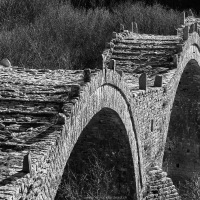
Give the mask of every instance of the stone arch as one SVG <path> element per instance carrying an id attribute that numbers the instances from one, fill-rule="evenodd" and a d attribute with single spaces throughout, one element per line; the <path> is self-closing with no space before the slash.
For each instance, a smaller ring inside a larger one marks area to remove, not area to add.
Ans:
<path id="1" fill-rule="evenodd" d="M 84 191 L 92 189 L 93 193 L 99 191 L 98 198 L 107 198 L 102 195 L 112 196 L 113 195 L 124 195 L 132 199 L 136 194 L 135 176 L 133 162 L 132 154 L 128 137 L 125 126 L 117 112 L 110 108 L 105 107 L 96 113 L 82 131 L 75 145 L 74 146 L 66 165 L 63 175 L 61 184 L 58 191 L 55 199 L 61 199 L 58 197 L 62 197 L 63 190 L 62 189 L 66 182 L 70 183 L 69 177 L 74 177 L 69 174 L 75 174 L 77 178 L 73 180 L 76 181 L 78 180 L 79 186 Z M 88 177 L 82 182 L 81 183 L 82 177 Z M 98 185 L 96 180 L 101 180 Z M 91 183 L 95 184 L 91 188 Z"/>
<path id="2" fill-rule="evenodd" d="M 200 38 L 197 33 L 193 33 L 187 41 L 180 56 L 176 72 L 175 73 L 168 86 L 168 93 L 166 98 L 168 99 L 169 103 L 167 119 L 167 130 L 165 134 L 165 139 L 166 143 L 164 156 L 163 159 L 164 170 L 168 172 L 170 177 L 174 176 L 175 184 L 178 178 L 183 177 L 184 173 L 187 174 L 183 169 L 187 170 L 190 165 L 188 161 L 186 164 L 185 159 L 192 151 L 195 155 L 197 150 L 195 146 L 197 144 L 193 144 L 194 149 L 187 148 L 187 143 L 192 141 L 194 139 L 185 139 L 189 136 L 184 135 L 189 131 L 181 131 L 180 126 L 176 132 L 175 127 L 179 127 L 178 121 L 183 120 L 181 123 L 183 126 L 188 123 L 182 119 L 180 113 L 184 111 L 190 113 L 191 106 L 195 99 L 190 96 L 195 96 L 198 92 L 200 95 L 200 91 L 195 91 L 200 83 L 191 81 L 196 76 L 200 76 Z M 194 171 L 191 165 L 190 171 Z M 175 124 L 176 118 L 178 120 Z M 192 137 L 191 134 L 189 137 Z M 181 171 L 183 172 L 181 175 Z M 170 161 L 169 163 L 168 158 Z"/>
<path id="3" fill-rule="evenodd" d="M 78 139 L 83 129 L 85 128 L 92 118 L 95 115 L 103 109 L 107 108 L 114 111 L 118 115 L 125 127 L 128 137 L 132 155 L 135 175 L 136 191 L 138 200 L 140 198 L 142 185 L 143 181 L 142 172 L 142 161 L 140 156 L 139 158 L 138 145 L 136 135 L 134 132 L 135 128 L 134 127 L 133 120 L 130 113 L 131 113 L 130 106 L 127 102 L 127 99 L 124 98 L 125 96 L 121 90 L 115 86 L 110 85 L 112 84 L 103 83 L 102 85 L 102 76 L 99 77 L 99 87 L 97 86 L 97 82 L 92 81 L 85 86 L 84 90 L 81 94 L 81 98 L 75 103 L 73 111 L 73 117 L 69 120 L 67 120 L 66 127 L 68 134 L 63 136 L 63 138 L 65 141 L 61 147 L 64 150 L 61 150 L 63 159 L 64 160 L 61 171 L 60 175 L 61 177 L 66 163 L 72 150 Z M 95 86 L 92 84 L 96 84 L 95 89 L 91 87 Z"/>
<path id="4" fill-rule="evenodd" d="M 199 33 L 193 32 L 195 33 L 192 33 L 188 40 L 186 42 L 181 53 L 180 53 L 178 61 L 177 69 L 174 75 L 166 87 L 168 91 L 173 92 L 173 95 L 171 95 L 172 99 L 171 100 L 171 106 L 173 103 L 173 99 L 175 96 L 176 91 L 182 74 L 187 64 L 190 60 L 196 60 L 199 65 L 200 65 L 200 38 L 198 34 Z"/>
<path id="5" fill-rule="evenodd" d="M 199 52 L 200 46 L 200 38 L 198 33 L 195 32 L 191 34 L 191 35 L 188 39 L 185 44 L 182 52 L 180 53 L 178 62 L 177 69 L 170 81 L 167 85 L 166 85 L 164 90 L 168 92 L 167 93 L 164 97 L 163 100 L 168 103 L 166 104 L 168 105 L 166 111 L 167 112 L 166 119 L 166 130 L 164 134 L 164 143 L 165 143 L 167 136 L 169 121 L 170 123 L 171 109 L 172 109 L 175 97 L 178 87 L 180 80 L 184 70 L 189 62 L 193 60 L 195 60 L 198 64 L 200 67 L 200 50 Z"/>

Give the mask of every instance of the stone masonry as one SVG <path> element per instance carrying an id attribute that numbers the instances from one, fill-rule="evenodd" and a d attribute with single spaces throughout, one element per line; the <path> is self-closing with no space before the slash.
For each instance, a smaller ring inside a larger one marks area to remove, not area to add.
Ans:
<path id="1" fill-rule="evenodd" d="M 138 200 L 157 199 L 175 200 L 180 198 L 171 180 L 162 169 L 163 157 L 172 107 L 181 76 L 188 62 L 195 59 L 200 67 L 200 19 L 183 15 L 183 24 L 177 31 L 177 36 L 165 36 L 138 34 L 137 27 L 133 27 L 134 31 L 124 30 L 123 25 L 120 33 L 113 33 L 113 37 L 103 54 L 103 69 L 67 70 L 26 69 L 13 66 L 5 59 L 1 62 L 0 71 L 0 199 L 5 200 L 53 200 L 55 196 L 62 177 L 63 171 L 72 150 L 84 128 L 89 123 L 93 116 L 104 108 L 108 108 L 117 113 L 124 126 L 129 139 L 135 173 L 136 195 Z"/>

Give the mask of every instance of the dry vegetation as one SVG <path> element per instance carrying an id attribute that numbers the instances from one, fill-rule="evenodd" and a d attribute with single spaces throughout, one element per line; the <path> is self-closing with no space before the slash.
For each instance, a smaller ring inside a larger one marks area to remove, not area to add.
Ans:
<path id="1" fill-rule="evenodd" d="M 82 69 L 87 67 L 94 68 L 101 68 L 101 54 L 105 46 L 105 42 L 110 40 L 113 31 L 119 31 L 119 27 L 120 23 L 125 24 L 125 28 L 128 29 L 132 21 L 137 21 L 140 33 L 165 34 L 176 34 L 176 29 L 180 23 L 180 12 L 172 10 L 168 10 L 157 4 L 150 6 L 146 6 L 142 3 L 136 3 L 132 4 L 128 3 L 118 5 L 109 10 L 105 8 L 99 8 L 87 10 L 81 9 L 74 9 L 69 2 L 61 3 L 51 0 L 2 0 L 0 3 L 0 22 L 1 26 L 0 41 L 0 58 L 8 57 L 14 65 L 30 68 L 46 68 L 55 69 L 59 68 L 72 69 Z"/>
<path id="2" fill-rule="evenodd" d="M 113 182 L 112 171 L 115 169 L 111 170 L 107 170 L 100 159 L 99 160 L 98 156 L 93 153 L 92 155 L 95 159 L 95 160 L 86 165 L 88 166 L 87 172 L 83 171 L 81 174 L 75 173 L 74 172 L 74 168 L 67 164 L 67 168 L 64 172 L 62 179 L 62 181 L 60 185 L 56 195 L 55 200 L 78 200 L 95 199 L 97 200 L 104 199 L 108 198 L 113 191 L 112 186 L 113 186 Z"/>

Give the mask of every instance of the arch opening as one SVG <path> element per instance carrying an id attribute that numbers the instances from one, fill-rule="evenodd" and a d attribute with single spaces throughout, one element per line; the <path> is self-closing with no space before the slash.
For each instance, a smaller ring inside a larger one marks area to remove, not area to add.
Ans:
<path id="1" fill-rule="evenodd" d="M 93 117 L 83 130 L 75 145 L 67 162 L 55 200 L 72 199 L 106 199 L 111 198 L 136 199 L 136 186 L 134 166 L 129 140 L 125 126 L 117 113 L 113 110 L 109 108 L 103 108 L 96 114 Z"/>
<path id="2" fill-rule="evenodd" d="M 181 186 L 185 185 L 188 181 L 192 181 L 196 175 L 200 173 L 200 108 L 200 67 L 196 61 L 192 58 L 187 64 L 184 70 L 179 83 L 173 105 L 169 125 L 168 132 L 163 161 L 163 169 L 167 172 L 169 177 L 173 180 L 174 184 L 180 189 L 180 194 L 190 191 L 181 191 Z"/>

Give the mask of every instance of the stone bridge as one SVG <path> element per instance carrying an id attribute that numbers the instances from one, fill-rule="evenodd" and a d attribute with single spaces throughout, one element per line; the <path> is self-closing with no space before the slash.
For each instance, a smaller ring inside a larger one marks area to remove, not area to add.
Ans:
<path id="1" fill-rule="evenodd" d="M 163 171 L 163 160 L 170 121 L 171 112 L 181 77 L 184 72 L 193 68 L 197 70 L 200 64 L 200 19 L 183 15 L 183 24 L 177 31 L 177 35 L 169 36 L 138 34 L 136 24 L 132 24 L 132 31 L 127 31 L 122 25 L 120 33 L 113 33 L 113 37 L 103 54 L 103 69 L 68 70 L 28 69 L 12 66 L 5 59 L 1 62 L 0 71 L 0 199 L 7 200 L 47 200 L 54 199 L 63 174 L 66 163 L 79 137 L 91 122 L 103 121 L 111 126 L 119 127 L 128 137 L 133 160 L 135 185 L 136 189 L 134 199 L 142 200 L 147 199 L 180 199 L 171 178 L 167 177 L 167 173 Z M 175 166 L 171 166 L 171 172 L 176 171 L 180 163 Z M 192 167 L 187 171 L 195 171 L 196 167 Z M 196 88 L 192 95 L 197 94 Z"/>

